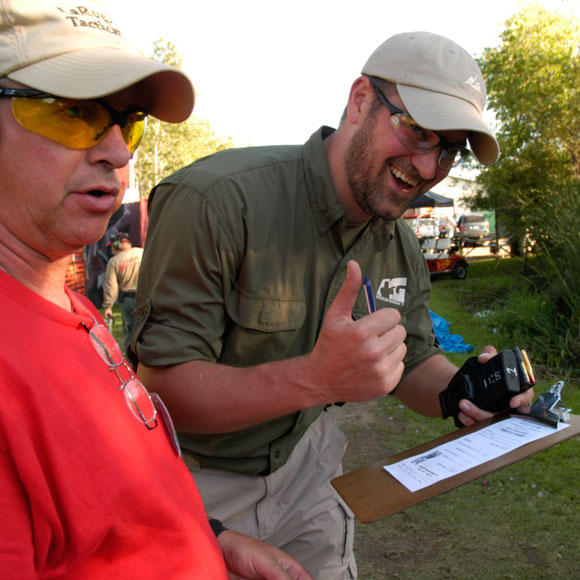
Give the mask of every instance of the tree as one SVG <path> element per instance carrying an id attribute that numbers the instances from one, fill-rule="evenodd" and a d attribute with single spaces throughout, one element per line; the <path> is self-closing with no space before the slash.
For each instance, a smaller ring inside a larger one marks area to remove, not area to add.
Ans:
<path id="1" fill-rule="evenodd" d="M 496 208 L 496 215 L 512 236 L 519 238 L 527 236 L 537 254 L 531 279 L 535 289 L 545 300 L 537 304 L 547 304 L 554 308 L 550 331 L 559 368 L 577 369 L 580 360 L 580 205 L 580 24 L 572 18 L 531 5 L 510 18 L 501 37 L 502 43 L 499 47 L 486 49 L 479 63 L 488 85 L 490 105 L 496 115 L 502 155 L 497 165 L 483 170 L 477 180 L 485 187 L 486 194 L 480 194 L 475 203 Z"/>
<path id="2" fill-rule="evenodd" d="M 134 169 L 135 183 L 141 198 L 147 198 L 152 188 L 166 176 L 200 158 L 220 150 L 233 147 L 232 137 L 222 138 L 213 132 L 208 121 L 198 119 L 194 116 L 180 124 L 174 124 L 166 123 L 150 117 L 145 135 L 141 144 L 134 155 Z M 178 67 L 182 66 L 182 60 L 174 43 L 160 39 L 154 43 L 152 58 L 158 61 Z"/>
<path id="3" fill-rule="evenodd" d="M 580 179 L 580 52 L 580 27 L 576 20 L 558 13 L 548 11 L 538 5 L 529 5 L 509 19 L 501 36 L 502 44 L 496 48 L 487 48 L 479 60 L 489 90 L 489 104 L 496 116 L 498 127 L 497 135 L 502 151 L 500 161 L 494 166 L 483 170 L 478 179 L 485 191 L 474 200 L 478 206 L 496 208 L 498 219 L 514 235 L 521 237 L 526 233 L 536 240 L 550 234 L 544 226 L 545 221 L 532 218 L 550 197 L 566 191 L 577 191 L 576 185 Z"/>

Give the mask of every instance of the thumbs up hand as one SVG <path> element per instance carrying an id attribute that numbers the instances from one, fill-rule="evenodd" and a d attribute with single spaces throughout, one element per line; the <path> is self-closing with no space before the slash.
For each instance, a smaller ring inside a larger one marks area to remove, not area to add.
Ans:
<path id="1" fill-rule="evenodd" d="M 359 264 L 351 260 L 347 266 L 347 276 L 341 287 L 337 296 L 327 312 L 316 344 L 311 354 L 307 358 L 306 365 L 311 375 L 311 388 L 317 390 L 313 395 L 321 403 L 330 403 L 340 401 L 366 401 L 387 395 L 397 386 L 404 369 L 403 359 L 406 353 L 405 337 L 407 332 L 400 324 L 401 317 L 397 309 L 383 308 L 357 321 L 352 320 L 352 310 L 361 286 L 362 276 Z"/>

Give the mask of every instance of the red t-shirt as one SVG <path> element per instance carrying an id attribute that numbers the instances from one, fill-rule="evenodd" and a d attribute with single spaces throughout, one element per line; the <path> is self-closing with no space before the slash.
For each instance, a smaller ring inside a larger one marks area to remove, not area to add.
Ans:
<path id="1" fill-rule="evenodd" d="M 87 299 L 69 292 L 75 310 L 72 314 L 42 298 L 0 270 L 0 450 L 0 580 L 57 578 L 76 579 L 141 579 L 145 578 L 226 580 L 227 576 L 220 548 L 212 532 L 191 475 L 173 450 L 163 421 L 152 431 L 137 421 L 128 407 L 116 376 L 100 358 L 80 322 L 90 325 L 101 317 Z"/>

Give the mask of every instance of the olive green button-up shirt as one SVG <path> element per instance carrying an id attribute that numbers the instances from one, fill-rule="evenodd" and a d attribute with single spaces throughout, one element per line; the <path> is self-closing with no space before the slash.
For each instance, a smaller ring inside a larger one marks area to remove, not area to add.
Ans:
<path id="1" fill-rule="evenodd" d="M 242 368 L 310 353 L 315 344 L 325 312 L 332 303 L 346 275 L 347 260 L 356 259 L 374 287 L 376 308 L 393 307 L 400 310 L 407 333 L 406 373 L 437 352 L 428 308 L 430 291 L 429 273 L 415 236 L 403 220 L 389 221 L 375 218 L 369 221 L 345 252 L 342 242 L 347 225 L 344 211 L 332 183 L 322 143 L 333 129 L 322 127 L 302 146 L 258 147 L 223 151 L 198 161 L 168 177 L 155 189 L 150 205 L 149 228 L 137 292 L 136 319 L 132 344 L 141 362 L 150 367 L 173 365 L 197 359 Z M 181 445 L 204 466 L 249 474 L 267 474 L 282 466 L 309 425 L 324 409 L 318 406 L 236 432 L 216 435 L 179 433 Z M 352 311 L 355 320 L 369 313 L 362 290 Z"/>

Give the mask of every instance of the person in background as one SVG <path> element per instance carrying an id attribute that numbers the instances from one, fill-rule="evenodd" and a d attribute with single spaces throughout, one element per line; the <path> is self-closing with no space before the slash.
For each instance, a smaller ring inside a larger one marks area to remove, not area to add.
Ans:
<path id="1" fill-rule="evenodd" d="M 121 306 L 123 329 L 125 340 L 125 350 L 127 349 L 134 322 L 134 316 L 135 294 L 143 249 L 138 247 L 133 247 L 128 234 L 124 233 L 112 234 L 109 244 L 113 255 L 107 263 L 104 282 L 104 296 L 102 306 L 104 310 L 104 318 L 114 320 L 112 309 L 117 299 Z"/>
<path id="2" fill-rule="evenodd" d="M 465 50 L 447 38 L 424 32 L 409 32 L 390 37 L 370 57 L 350 89 L 346 110 L 337 130 L 322 126 L 305 145 L 261 147 L 223 151 L 194 163 L 161 181 L 150 198 L 150 219 L 136 297 L 136 320 L 130 348 L 139 360 L 138 376 L 162 394 L 174 416 L 183 453 L 210 515 L 223 520 L 226 526 L 273 543 L 299 559 L 317 580 L 356 578 L 353 550 L 353 516 L 329 483 L 339 474 L 346 441 L 327 409 L 336 402 L 369 401 L 392 393 L 413 410 L 429 416 L 442 417 L 438 397 L 457 370 L 436 344 L 429 312 L 430 282 L 426 264 L 413 231 L 399 218 L 415 199 L 431 189 L 470 153 L 487 166 L 499 156 L 498 143 L 483 118 L 487 89 L 477 64 Z M 466 426 L 490 415 L 464 399 L 460 419 Z M 363 274 L 373 284 L 376 312 L 369 313 L 361 284 Z M 531 391 L 512 398 L 512 407 L 524 405 L 534 396 Z M 485 361 L 496 350 L 487 346 L 479 361 Z"/>
<path id="3" fill-rule="evenodd" d="M 0 386 L 0 580 L 55 579 L 149 578 L 227 580 L 244 578 L 312 580 L 299 563 L 277 549 L 208 521 L 196 487 L 179 455 L 170 419 L 158 395 L 150 394 L 134 375 L 95 307 L 84 297 L 66 288 L 65 277 L 72 252 L 101 238 L 123 195 L 122 173 L 143 136 L 147 114 L 172 123 L 187 119 L 195 101 L 190 80 L 177 69 L 134 55 L 104 4 L 92 1 L 0 0 L 0 281 L 1 313 Z"/>

